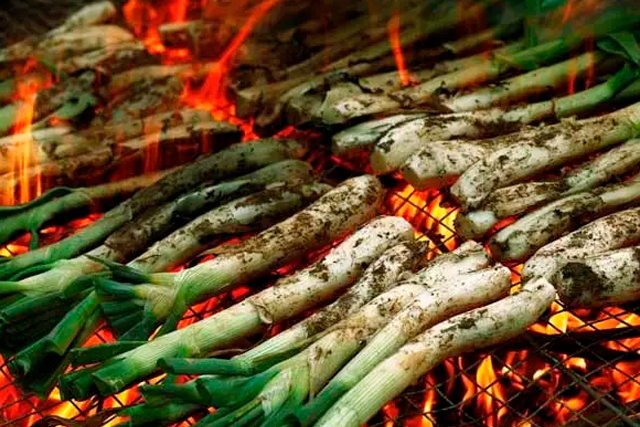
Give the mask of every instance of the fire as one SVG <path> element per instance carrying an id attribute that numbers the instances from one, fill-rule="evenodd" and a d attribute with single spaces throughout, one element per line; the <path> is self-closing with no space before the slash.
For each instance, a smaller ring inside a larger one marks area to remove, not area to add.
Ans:
<path id="1" fill-rule="evenodd" d="M 137 36 L 142 39 L 150 53 L 162 55 L 164 62 L 171 62 L 183 60 L 189 58 L 189 50 L 179 49 L 168 50 L 162 43 L 158 29 L 160 25 L 167 23 L 180 22 L 184 22 L 187 16 L 188 0 L 173 0 L 151 3 L 146 0 L 129 0 L 123 7 L 123 14 L 127 22 L 132 28 Z"/>
<path id="2" fill-rule="evenodd" d="M 403 217 L 412 224 L 417 231 L 416 237 L 429 243 L 430 249 L 437 249 L 430 252 L 428 256 L 432 257 L 441 252 L 447 252 L 454 249 L 458 244 L 456 237 L 454 224 L 459 208 L 445 206 L 443 193 L 433 190 L 417 190 L 407 183 L 398 189 L 391 192 L 387 201 L 387 205 L 392 214 Z"/>
<path id="3" fill-rule="evenodd" d="M 235 116 L 235 104 L 227 97 L 228 77 L 235 56 L 240 48 L 253 31 L 255 27 L 260 21 L 274 6 L 282 0 L 265 0 L 258 4 L 250 13 L 248 18 L 238 33 L 232 40 L 219 58 L 215 67 L 209 74 L 202 88 L 196 92 L 188 88 L 183 95 L 184 102 L 193 107 L 211 111 L 215 119 L 226 120 L 241 125 L 246 134 L 253 138 L 252 123 L 238 120 Z"/>
<path id="4" fill-rule="evenodd" d="M 32 139 L 28 137 L 20 141 L 8 154 L 9 176 L 15 177 L 18 184 L 17 195 L 13 185 L 0 190 L 1 205 L 12 205 L 18 203 L 25 203 L 38 196 L 42 193 L 42 177 L 38 167 L 37 148 Z M 34 112 L 38 92 L 47 88 L 53 84 L 53 77 L 47 72 L 44 77 L 40 74 L 36 77 L 20 78 L 21 75 L 27 75 L 38 67 L 36 59 L 31 59 L 16 70 L 16 86 L 13 100 L 17 108 L 13 129 L 13 135 L 24 134 L 29 135 L 31 131 L 31 126 L 34 119 Z M 37 170 L 36 175 L 32 176 L 28 172 L 34 166 Z"/>
<path id="5" fill-rule="evenodd" d="M 506 414 L 507 410 L 505 406 L 505 397 L 503 388 L 499 381 L 493 366 L 492 356 L 486 356 L 482 361 L 477 370 L 475 383 L 482 389 L 481 393 L 477 395 L 477 405 L 487 418 L 485 420 L 485 425 L 489 427 L 497 426 L 501 418 Z"/>
<path id="6" fill-rule="evenodd" d="M 395 12 L 388 23 L 388 27 L 389 41 L 392 48 L 400 80 L 402 86 L 407 86 L 412 84 L 415 82 L 415 78 L 410 73 L 407 68 L 402 50 L 402 45 L 400 35 L 400 16 L 398 12 Z"/>

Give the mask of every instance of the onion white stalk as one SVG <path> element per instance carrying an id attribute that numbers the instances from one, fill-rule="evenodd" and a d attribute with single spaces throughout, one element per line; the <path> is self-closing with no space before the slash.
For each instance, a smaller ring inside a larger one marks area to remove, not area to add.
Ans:
<path id="1" fill-rule="evenodd" d="M 640 181 L 631 181 L 623 184 L 616 184 L 569 196 L 549 204 L 521 218 L 514 223 L 499 231 L 491 240 L 489 245 L 494 256 L 499 259 L 507 261 L 524 260 L 547 243 L 592 220 L 605 215 L 616 209 L 632 204 L 640 202 Z"/>
<path id="2" fill-rule="evenodd" d="M 290 415 L 293 409 L 302 405 L 315 395 L 326 383 L 362 346 L 370 336 L 425 289 L 424 285 L 401 285 L 378 296 L 347 319 L 335 325 L 322 337 L 305 349 L 259 373 L 245 378 L 204 376 L 196 380 L 198 402 L 207 402 L 212 403 L 223 410 L 223 415 L 212 415 L 205 420 L 204 425 L 214 422 L 216 426 L 234 426 L 243 421 L 247 409 L 258 406 L 261 410 L 254 413 L 253 417 L 261 419 L 264 426 L 279 426 L 285 416 Z M 165 364 L 171 372 L 184 372 L 180 368 L 176 369 L 176 362 L 180 363 L 180 359 L 173 359 Z M 200 365 L 205 369 L 200 372 L 208 372 L 206 367 L 210 359 L 193 360 L 194 367 Z M 187 398 L 194 393 L 188 389 Z"/>
<path id="3" fill-rule="evenodd" d="M 227 248 L 214 259 L 177 273 L 162 273 L 145 275 L 129 268 L 112 267 L 115 279 L 131 282 L 131 276 L 136 277 L 135 281 L 139 285 L 129 286 L 113 282 L 101 282 L 100 290 L 103 294 L 116 296 L 120 298 L 146 301 L 144 309 L 144 319 L 129 331 L 123 338 L 129 340 L 145 339 L 153 331 L 158 323 L 165 323 L 163 331 L 173 329 L 188 306 L 200 300 L 220 293 L 264 275 L 287 263 L 300 258 L 310 251 L 321 248 L 374 216 L 383 195 L 382 187 L 376 177 L 364 175 L 346 181 L 297 214 L 238 244 Z"/>
<path id="4" fill-rule="evenodd" d="M 452 188 L 452 193 L 466 209 L 476 209 L 488 195 L 496 189 L 528 178 L 544 171 L 625 141 L 636 136 L 640 115 L 640 102 L 624 109 L 599 118 L 576 122 L 572 129 L 566 128 L 558 131 L 551 126 L 541 131 L 537 137 L 494 152 L 475 164 L 464 173 Z"/>
<path id="5" fill-rule="evenodd" d="M 473 239 L 482 237 L 495 225 L 503 219 L 521 214 L 544 203 L 550 202 L 569 195 L 587 191 L 610 181 L 613 177 L 617 177 L 631 170 L 640 163 L 640 151 L 638 146 L 640 140 L 633 139 L 602 154 L 595 159 L 585 163 L 572 170 L 568 174 L 558 181 L 538 182 L 529 182 L 517 184 L 497 189 L 486 198 L 478 209 L 468 212 L 461 212 L 456 218 L 456 229 L 462 236 Z"/>
<path id="6" fill-rule="evenodd" d="M 567 259 L 551 278 L 551 283 L 555 286 L 562 301 L 570 307 L 586 307 L 590 308 L 621 304 L 637 300 L 640 295 L 640 247 L 635 246 L 604 253 L 581 259 Z"/>
<path id="7" fill-rule="evenodd" d="M 423 282 L 418 274 L 406 282 L 421 283 L 427 287 L 427 291 L 421 294 L 405 309 L 397 315 L 369 341 L 365 347 L 335 376 L 313 401 L 297 412 L 296 416 L 304 426 L 312 425 L 333 403 L 353 387 L 381 362 L 426 328 L 457 314 L 476 308 L 506 296 L 510 287 L 510 270 L 502 265 L 466 274 L 445 281 Z"/>
<path id="8" fill-rule="evenodd" d="M 257 372 L 260 367 L 273 362 L 283 355 L 289 354 L 319 339 L 333 329 L 336 323 L 354 313 L 375 296 L 403 282 L 401 279 L 404 274 L 410 274 L 406 267 L 419 261 L 415 256 L 415 242 L 410 245 L 404 244 L 395 246 L 387 251 L 367 269 L 358 282 L 333 303 L 302 321 L 265 342 L 230 360 L 218 359 L 209 359 L 206 364 L 210 373 L 231 374 L 249 374 Z M 453 252 L 442 255 L 428 262 L 418 274 L 423 283 L 435 283 L 452 279 L 458 275 L 486 267 L 490 261 L 483 247 L 475 242 L 467 242 Z"/>
<path id="9" fill-rule="evenodd" d="M 332 138 L 332 153 L 341 157 L 350 157 L 356 154 L 364 152 L 368 152 L 379 139 L 390 130 L 395 127 L 411 121 L 425 117 L 423 114 L 405 114 L 401 115 L 396 115 L 381 119 L 365 122 L 348 128 L 336 134 Z"/>
<path id="10" fill-rule="evenodd" d="M 359 427 L 377 412 L 387 402 L 397 396 L 407 387 L 416 381 L 423 375 L 447 358 L 505 341 L 522 333 L 541 316 L 555 298 L 555 290 L 546 280 L 540 279 L 532 282 L 525 283 L 519 291 L 503 299 L 483 307 L 456 316 L 435 325 L 378 365 L 341 398 L 314 426 L 319 427 Z"/>
<path id="11" fill-rule="evenodd" d="M 577 230 L 549 243 L 538 250 L 525 264 L 523 270 L 523 280 L 531 280 L 536 277 L 543 277 L 548 280 L 566 260 L 579 259 L 637 244 L 640 240 L 640 208 L 633 208 L 611 214 L 588 223 Z"/>

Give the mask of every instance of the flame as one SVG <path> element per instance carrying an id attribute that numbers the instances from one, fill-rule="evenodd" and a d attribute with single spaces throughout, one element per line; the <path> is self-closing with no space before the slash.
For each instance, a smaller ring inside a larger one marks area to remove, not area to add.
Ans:
<path id="1" fill-rule="evenodd" d="M 17 179 L 18 184 L 17 195 L 12 185 L 0 191 L 0 197 L 2 205 L 11 205 L 28 202 L 42 193 L 42 176 L 38 166 L 37 149 L 31 137 L 20 140 L 19 144 L 8 153 L 8 162 L 9 166 L 7 174 Z M 47 88 L 53 84 L 53 78 L 48 72 L 45 76 L 38 74 L 38 77 L 31 77 L 24 79 L 17 77 L 13 100 L 18 109 L 16 113 L 16 117 L 13 128 L 13 134 L 30 134 L 38 92 Z M 26 75 L 39 66 L 35 59 L 30 59 L 21 67 L 16 70 L 16 76 Z M 35 167 L 37 171 L 34 177 L 29 175 L 29 169 Z"/>
<path id="2" fill-rule="evenodd" d="M 248 18 L 237 34 L 225 49 L 208 76 L 202 88 L 197 93 L 188 86 L 183 95 L 184 102 L 193 107 L 211 111 L 215 118 L 219 120 L 226 120 L 241 126 L 246 135 L 252 140 L 255 136 L 252 130 L 252 121 L 243 121 L 236 118 L 235 113 L 235 104 L 227 97 L 228 79 L 233 60 L 238 51 L 258 23 L 270 10 L 282 0 L 264 0 L 251 11 Z"/>
<path id="3" fill-rule="evenodd" d="M 423 407 L 423 413 L 421 427 L 434 427 L 433 419 L 433 415 L 431 415 L 435 402 L 436 392 L 434 384 L 436 383 L 431 374 L 430 374 L 425 378 L 425 382 L 427 389 L 425 396 L 425 401 Z"/>
<path id="4" fill-rule="evenodd" d="M 146 0 L 129 0 L 123 7 L 123 14 L 125 19 L 133 30 L 136 36 L 142 39 L 150 53 L 162 55 L 163 62 L 167 63 L 178 62 L 191 58 L 188 49 L 167 49 L 162 43 L 158 29 L 160 25 L 167 23 L 174 23 L 186 21 L 188 5 L 188 0 L 173 0 L 151 3 Z"/>
<path id="5" fill-rule="evenodd" d="M 417 190 L 408 184 L 404 184 L 400 187 L 389 193 L 387 205 L 391 213 L 404 218 L 413 225 L 416 230 L 416 238 L 427 241 L 431 250 L 428 255 L 431 258 L 442 252 L 453 250 L 458 244 L 454 224 L 459 208 L 444 206 L 444 196 L 441 192 L 433 190 Z"/>
<path id="6" fill-rule="evenodd" d="M 383 407 L 382 411 L 387 419 L 384 424 L 385 427 L 394 427 L 395 423 L 395 419 L 399 416 L 399 408 L 393 401 Z"/>
<path id="7" fill-rule="evenodd" d="M 492 356 L 486 356 L 479 365 L 476 375 L 476 383 L 482 391 L 478 396 L 477 404 L 479 408 L 486 415 L 485 424 L 489 427 L 493 427 L 497 425 L 502 417 L 506 414 L 507 410 L 505 406 L 505 398 L 503 386 L 500 383 L 493 366 Z"/>
<path id="8" fill-rule="evenodd" d="M 400 34 L 400 14 L 396 11 L 389 20 L 388 27 L 389 40 L 395 60 L 400 80 L 402 86 L 408 86 L 416 82 L 415 78 L 410 73 L 407 68 L 402 50 Z"/>

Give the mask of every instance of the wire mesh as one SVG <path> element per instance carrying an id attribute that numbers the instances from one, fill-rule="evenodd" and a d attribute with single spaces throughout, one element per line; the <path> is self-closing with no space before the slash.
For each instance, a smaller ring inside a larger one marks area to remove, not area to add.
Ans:
<path id="1" fill-rule="evenodd" d="M 638 426 L 640 422 L 635 415 L 640 407 L 640 354 L 640 317 L 635 313 L 640 304 L 623 308 L 611 307 L 601 310 L 567 310 L 559 303 L 555 303 L 538 324 L 525 334 L 501 346 L 447 360 L 378 413 L 368 425 L 372 427 L 493 426 L 535 427 L 568 425 L 574 427 L 591 427 Z M 385 183 L 390 189 L 385 204 L 385 212 L 406 218 L 416 227 L 418 237 L 428 243 L 428 258 L 452 250 L 464 241 L 455 231 L 453 224 L 458 209 L 446 191 L 417 191 L 398 179 L 388 179 Z M 134 404 L 142 400 L 135 388 L 105 399 L 96 399 L 85 402 L 62 402 L 56 390 L 44 401 L 25 395 L 14 385 L 5 365 L 1 365 L 0 373 L 0 427 L 26 427 L 44 416 L 53 414 L 80 421 L 105 409 Z M 231 305 L 254 292 L 248 288 L 241 288 L 231 293 L 192 307 L 183 320 L 183 326 L 208 316 Z M 310 159 L 328 180 L 338 180 L 350 175 L 350 171 L 320 155 Z M 255 289 L 268 286 L 284 274 L 311 262 L 321 256 L 321 252 L 312 254 L 306 259 L 275 272 Z M 88 343 L 93 344 L 114 340 L 108 329 L 103 326 Z M 299 319 L 292 319 L 265 332 L 258 340 L 271 336 Z M 518 285 L 520 266 L 512 265 L 514 287 Z M 183 425 L 193 425 L 200 414 L 196 414 Z M 111 418 L 102 425 L 115 425 L 120 420 Z M 248 346 L 256 341 L 238 344 Z M 159 378 L 148 380 L 155 383 Z"/>

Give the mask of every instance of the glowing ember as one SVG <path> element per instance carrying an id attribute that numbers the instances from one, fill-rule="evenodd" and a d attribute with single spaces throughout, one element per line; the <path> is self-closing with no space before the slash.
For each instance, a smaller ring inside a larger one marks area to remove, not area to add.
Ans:
<path id="1" fill-rule="evenodd" d="M 391 18 L 388 23 L 389 42 L 390 42 L 395 60 L 399 76 L 402 86 L 407 86 L 415 82 L 414 78 L 410 73 L 407 68 L 402 50 L 402 47 L 400 35 L 400 16 L 397 11 Z"/>

